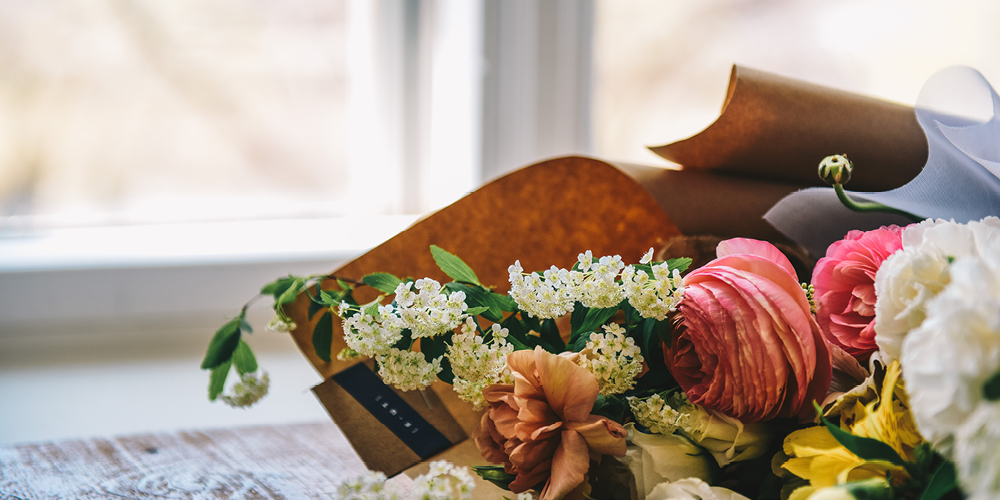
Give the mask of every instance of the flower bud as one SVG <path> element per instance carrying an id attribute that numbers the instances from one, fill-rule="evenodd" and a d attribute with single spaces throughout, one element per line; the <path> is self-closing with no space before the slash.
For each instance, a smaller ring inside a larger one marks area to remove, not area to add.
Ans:
<path id="1" fill-rule="evenodd" d="M 850 180 L 853 169 L 853 163 L 848 159 L 846 155 L 833 155 L 825 158 L 819 163 L 818 171 L 820 178 L 829 184 L 839 184 L 844 185 Z"/>

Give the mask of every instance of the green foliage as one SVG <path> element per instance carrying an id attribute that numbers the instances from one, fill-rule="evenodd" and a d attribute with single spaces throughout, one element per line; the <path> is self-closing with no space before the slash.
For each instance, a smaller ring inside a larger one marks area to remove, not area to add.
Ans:
<path id="1" fill-rule="evenodd" d="M 239 316 L 228 322 L 217 330 L 210 342 L 205 356 L 201 365 L 201 369 L 213 369 L 230 360 L 240 341 L 240 327 L 243 322 L 244 314 L 241 312 Z"/>
<path id="2" fill-rule="evenodd" d="M 491 466 L 472 466 L 472 469 L 482 478 L 505 490 L 509 490 L 509 484 L 517 477 L 504 471 L 504 466 L 500 465 L 493 465 Z"/>
<path id="3" fill-rule="evenodd" d="M 983 384 L 983 397 L 989 401 L 996 401 L 1000 400 L 1000 371 L 997 371 Z"/>
<path id="4" fill-rule="evenodd" d="M 443 357 L 447 350 L 447 346 L 451 341 L 453 336 L 453 332 L 447 332 L 446 334 L 433 337 L 420 338 L 420 348 L 425 358 L 429 362 L 435 358 L 442 356 L 441 365 L 442 369 L 438 376 L 439 379 L 449 384 L 453 384 L 454 380 L 454 374 L 448 358 Z"/>
<path id="5" fill-rule="evenodd" d="M 209 401 L 215 401 L 224 389 L 225 383 L 231 368 L 232 360 L 223 362 L 223 363 L 213 368 L 210 374 L 209 395 Z"/>
<path id="6" fill-rule="evenodd" d="M 450 293 L 461 291 L 465 294 L 465 302 L 469 308 L 475 308 L 486 307 L 487 309 L 478 314 L 488 320 L 494 322 L 499 322 L 503 320 L 503 311 L 500 302 L 493 298 L 494 294 L 481 286 L 452 282 L 444 285 L 444 289 Z"/>
<path id="7" fill-rule="evenodd" d="M 279 297 L 295 283 L 296 279 L 295 277 L 289 275 L 288 277 L 279 279 L 263 286 L 260 293 L 264 295 L 269 295 L 276 298 Z"/>
<path id="8" fill-rule="evenodd" d="M 431 245 L 430 249 L 433 257 L 438 266 L 444 273 L 455 281 L 480 285 L 478 278 L 471 268 L 458 257 L 435 245 Z"/>
<path id="9" fill-rule="evenodd" d="M 598 395 L 591 413 L 597 415 L 604 416 L 618 423 L 623 423 L 626 412 L 626 406 L 623 400 L 615 396 Z"/>
<path id="10" fill-rule="evenodd" d="M 586 310 L 584 317 L 580 323 L 579 327 L 572 329 L 572 334 L 584 334 L 596 331 L 616 314 L 621 306 L 600 309 L 598 308 L 582 308 Z M 573 318 L 571 315 L 571 326 Z"/>
<path id="11" fill-rule="evenodd" d="M 243 374 L 256 372 L 258 369 L 258 364 L 254 355 L 248 344 L 244 340 L 239 340 L 239 343 L 233 354 L 232 361 L 236 368 L 239 374 Z"/>
<path id="12" fill-rule="evenodd" d="M 331 362 L 331 353 L 333 336 L 332 319 L 332 315 L 330 311 L 326 311 L 320 318 L 316 324 L 313 331 L 312 342 L 315 352 L 320 359 L 327 362 Z"/>
<path id="13" fill-rule="evenodd" d="M 551 352 L 558 353 L 564 351 L 566 346 L 561 336 L 556 323 L 553 319 L 546 319 L 540 322 L 539 336 L 542 347 Z"/>
<path id="14" fill-rule="evenodd" d="M 394 294 L 397 286 L 403 282 L 400 279 L 393 275 L 388 273 L 374 273 L 366 275 L 362 279 L 363 283 L 379 291 L 388 294 Z"/>
<path id="15" fill-rule="evenodd" d="M 948 461 L 942 461 L 932 474 L 930 478 L 927 486 L 924 490 L 919 500 L 938 500 L 958 487 L 955 467 L 953 463 Z"/>
<path id="16" fill-rule="evenodd" d="M 491 308 L 484 306 L 480 306 L 478 307 L 471 307 L 466 310 L 465 313 L 471 316 L 476 316 L 488 311 Z"/>

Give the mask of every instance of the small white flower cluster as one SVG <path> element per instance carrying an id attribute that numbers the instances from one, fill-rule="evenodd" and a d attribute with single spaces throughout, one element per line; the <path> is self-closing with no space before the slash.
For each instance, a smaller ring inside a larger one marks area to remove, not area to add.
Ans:
<path id="1" fill-rule="evenodd" d="M 402 500 L 400 494 L 392 488 L 387 488 L 385 484 L 387 478 L 384 474 L 380 472 L 369 471 L 364 474 L 355 478 L 350 479 L 338 485 L 337 489 L 334 495 L 334 500 Z"/>
<path id="2" fill-rule="evenodd" d="M 472 404 L 478 410 L 483 408 L 486 402 L 482 394 L 482 389 L 494 383 L 513 383 L 512 377 L 506 363 L 507 356 L 514 350 L 514 346 L 505 341 L 509 331 L 498 324 L 491 325 L 492 341 L 485 344 L 482 336 L 477 335 L 475 320 L 468 318 L 462 328 L 462 332 L 454 336 L 452 345 L 448 346 L 446 355 L 450 361 L 454 376 L 453 387 L 461 399 Z"/>
<path id="3" fill-rule="evenodd" d="M 577 293 L 579 301 L 588 308 L 607 308 L 617 306 L 624 298 L 624 292 L 620 283 L 615 280 L 625 267 L 620 256 L 602 256 L 595 265 L 589 250 L 578 257 L 582 280 Z"/>
<path id="4" fill-rule="evenodd" d="M 266 330 L 277 333 L 287 333 L 295 329 L 297 325 L 293 322 L 276 314 L 266 326 Z"/>
<path id="5" fill-rule="evenodd" d="M 471 500 L 475 483 L 467 467 L 457 467 L 446 461 L 436 461 L 430 463 L 430 469 L 428 473 L 417 477 L 414 482 L 414 499 L 423 500 Z"/>
<path id="6" fill-rule="evenodd" d="M 388 353 L 378 356 L 379 374 L 385 382 L 403 391 L 421 390 L 429 386 L 437 379 L 437 375 L 441 370 L 441 356 L 427 362 L 423 353 L 409 351 L 402 351 L 396 348 L 391 348 Z"/>
<path id="7" fill-rule="evenodd" d="M 657 393 L 647 399 L 632 397 L 627 398 L 634 416 L 639 424 L 658 434 L 669 435 L 678 430 L 684 430 L 690 426 L 690 411 L 693 407 L 689 404 L 680 404 L 687 399 L 672 398 L 671 403 L 675 403 L 679 408 L 674 408 Z"/>
<path id="8" fill-rule="evenodd" d="M 445 295 L 439 282 L 428 277 L 411 282 L 400 283 L 395 290 L 396 296 L 395 300 L 402 327 L 411 330 L 413 338 L 432 337 L 454 329 L 459 326 L 466 316 L 464 312 L 467 308 L 464 292 L 458 291 Z"/>
<path id="9" fill-rule="evenodd" d="M 221 394 L 220 398 L 224 403 L 233 408 L 245 408 L 250 407 L 266 395 L 269 389 L 269 375 L 265 372 L 261 371 L 260 377 L 255 373 L 247 373 L 243 374 L 240 380 L 232 388 L 232 394 Z"/>
<path id="10" fill-rule="evenodd" d="M 546 318 L 555 318 L 573 311 L 575 302 L 579 302 L 589 308 L 605 308 L 614 307 L 627 298 L 644 318 L 664 319 L 668 313 L 676 309 L 683 295 L 680 273 L 675 269 L 672 274 L 667 263 L 652 265 L 653 277 L 624 264 L 620 256 L 605 256 L 593 262 L 592 252 L 588 250 L 578 256 L 577 270 L 560 269 L 554 266 L 540 275 L 536 273 L 525 274 L 518 260 L 508 269 L 511 286 L 510 295 L 517 303 L 521 309 L 533 317 Z M 639 262 L 646 265 L 652 260 L 652 247 Z"/>
<path id="11" fill-rule="evenodd" d="M 574 283 L 571 279 L 569 271 L 553 266 L 540 275 L 536 273 L 525 274 L 518 260 L 508 268 L 511 289 L 509 295 L 519 305 L 520 309 L 526 312 L 532 317 L 547 318 L 556 318 L 573 311 L 576 298 Z"/>
<path id="12" fill-rule="evenodd" d="M 347 344 L 350 348 L 364 356 L 373 357 L 387 352 L 391 347 L 402 339 L 402 324 L 398 316 L 394 312 L 393 305 L 378 305 L 377 310 L 374 314 L 369 314 L 363 309 L 344 321 L 344 337 Z M 344 319 L 351 307 L 344 301 L 339 308 L 338 314 Z"/>
<path id="13" fill-rule="evenodd" d="M 653 278 L 643 271 L 638 271 L 632 266 L 627 266 L 621 274 L 624 285 L 624 293 L 629 302 L 643 318 L 654 318 L 661 321 L 666 319 L 668 313 L 676 310 L 683 297 L 684 289 L 682 285 L 682 279 L 678 270 L 674 269 L 672 274 L 666 262 L 652 266 Z"/>
<path id="14" fill-rule="evenodd" d="M 602 334 L 595 332 L 591 334 L 585 348 L 579 354 L 578 363 L 593 374 L 598 381 L 600 394 L 611 395 L 623 393 L 635 386 L 635 377 L 641 372 L 643 360 L 640 349 L 635 343 L 633 339 L 624 335 L 625 329 L 616 323 L 603 326 L 606 333 Z"/>
<path id="15" fill-rule="evenodd" d="M 446 461 L 435 461 L 430 464 L 430 471 L 416 478 L 409 496 L 386 484 L 386 477 L 383 473 L 370 471 L 360 476 L 341 483 L 334 494 L 334 500 L 470 500 L 475 483 L 469 470 L 464 467 L 457 467 Z M 528 495 L 526 499 L 530 500 L 532 496 Z M 518 500 L 523 500 L 519 494 Z"/>

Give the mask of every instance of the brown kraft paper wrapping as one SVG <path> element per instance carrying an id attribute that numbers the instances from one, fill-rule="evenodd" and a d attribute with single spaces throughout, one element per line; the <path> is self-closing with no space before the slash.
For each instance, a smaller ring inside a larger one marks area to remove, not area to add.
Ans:
<path id="1" fill-rule="evenodd" d="M 827 155 L 846 154 L 857 164 L 849 188 L 859 191 L 883 191 L 901 186 L 916 176 L 925 164 L 927 156 L 926 138 L 911 107 L 800 81 L 740 66 L 734 65 L 722 113 L 715 123 L 691 138 L 650 149 L 666 159 L 692 169 L 710 169 L 806 185 L 823 186 L 816 172 L 819 161 Z"/>

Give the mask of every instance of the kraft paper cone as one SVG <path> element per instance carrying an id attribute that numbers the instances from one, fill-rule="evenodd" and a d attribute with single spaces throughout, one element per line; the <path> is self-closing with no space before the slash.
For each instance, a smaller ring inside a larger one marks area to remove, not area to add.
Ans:
<path id="1" fill-rule="evenodd" d="M 552 265 L 564 267 L 575 262 L 579 253 L 590 248 L 595 255 L 619 254 L 636 262 L 649 247 L 659 247 L 681 233 L 647 191 L 633 179 L 608 163 L 588 158 L 572 157 L 551 160 L 527 167 L 492 182 L 426 218 L 333 273 L 356 280 L 371 272 L 389 272 L 401 277 L 430 277 L 443 282 L 451 280 L 437 268 L 428 248 L 433 243 L 459 256 L 475 270 L 481 282 L 504 292 L 509 289 L 507 267 L 519 259 L 525 269 L 546 269 Z M 415 465 L 419 459 L 385 432 L 368 412 L 328 380 L 314 390 L 368 467 L 391 474 Z M 291 333 L 306 357 L 326 380 L 354 364 L 337 360 L 335 354 L 345 347 L 340 322 L 334 320 L 334 340 L 329 363 L 323 361 L 313 352 L 312 331 L 321 314 L 307 319 L 308 297 L 302 296 L 285 310 L 298 327 Z M 465 433 L 472 436 L 482 415 L 460 400 L 450 386 L 438 381 L 430 388 Z M 434 457 L 463 465 L 484 465 L 470 439 Z M 499 490 L 490 483 L 479 481 L 476 497 L 497 499 Z M 371 300 L 379 293 L 363 286 L 355 294 L 360 303 Z M 417 397 L 409 406 L 420 408 L 421 401 Z M 406 473 L 415 476 L 419 468 Z"/>
<path id="2" fill-rule="evenodd" d="M 734 65 L 723 109 L 717 121 L 691 138 L 651 149 L 662 157 L 691 169 L 708 169 L 812 186 L 824 186 L 816 172 L 821 158 L 835 154 L 847 154 L 856 165 L 849 188 L 860 191 L 883 191 L 901 186 L 914 178 L 921 170 L 927 159 L 927 142 L 912 107 L 816 85 L 740 66 Z"/>

